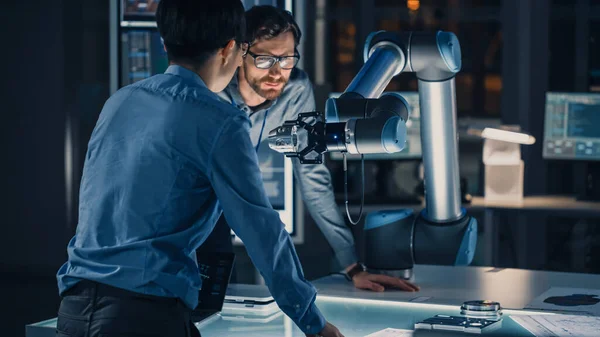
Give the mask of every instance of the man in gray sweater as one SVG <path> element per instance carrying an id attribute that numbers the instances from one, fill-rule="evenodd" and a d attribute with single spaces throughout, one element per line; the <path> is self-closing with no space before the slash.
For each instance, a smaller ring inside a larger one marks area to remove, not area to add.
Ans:
<path id="1" fill-rule="evenodd" d="M 290 13 L 274 6 L 254 6 L 246 12 L 247 32 L 249 48 L 241 66 L 231 82 L 219 95 L 225 101 L 247 113 L 251 122 L 250 138 L 257 151 L 259 144 L 267 138 L 269 131 L 281 125 L 287 120 L 296 120 L 299 113 L 315 111 L 315 102 L 312 85 L 306 73 L 295 67 L 300 57 L 297 50 L 301 35 L 301 31 Z M 331 246 L 339 263 L 343 266 L 347 277 L 357 288 L 383 292 L 386 287 L 392 287 L 407 291 L 418 291 L 418 287 L 402 279 L 381 275 L 369 274 L 358 261 L 352 232 L 345 223 L 336 203 L 332 187 L 330 173 L 325 165 L 302 164 L 294 157 L 293 164 L 294 176 L 308 210 Z M 230 231 L 225 221 L 221 218 L 206 245 L 203 249 L 213 249 L 211 242 L 231 242 L 222 238 L 229 235 Z"/>

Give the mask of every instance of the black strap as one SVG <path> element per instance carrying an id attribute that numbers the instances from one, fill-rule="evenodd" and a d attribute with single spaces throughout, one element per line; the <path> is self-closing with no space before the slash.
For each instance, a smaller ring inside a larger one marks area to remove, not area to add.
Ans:
<path id="1" fill-rule="evenodd" d="M 357 274 L 366 270 L 363 264 L 359 263 L 357 263 L 351 270 L 346 273 L 346 278 L 350 281 L 352 281 L 353 277 Z"/>

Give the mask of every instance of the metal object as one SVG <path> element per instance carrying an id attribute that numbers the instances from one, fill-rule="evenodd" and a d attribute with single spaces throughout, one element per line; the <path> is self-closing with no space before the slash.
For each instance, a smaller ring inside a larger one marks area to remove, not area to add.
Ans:
<path id="1" fill-rule="evenodd" d="M 419 88 L 421 112 L 421 137 L 425 177 L 426 217 L 435 222 L 441 222 L 457 220 L 461 215 L 460 178 L 459 178 L 456 112 L 455 91 L 455 83 L 453 78 L 444 82 L 428 82 L 419 80 Z"/>
<path id="2" fill-rule="evenodd" d="M 399 73 L 398 69 L 403 70 L 405 63 L 405 56 L 397 46 L 393 46 L 389 43 L 383 43 L 371 51 L 371 55 L 359 72 L 347 88 L 345 92 L 353 92 L 359 94 L 365 98 L 378 98 L 383 92 L 393 77 Z"/>
<path id="3" fill-rule="evenodd" d="M 269 143 L 270 147 L 276 151 L 284 153 L 289 152 L 294 152 L 294 153 L 298 151 L 298 146 L 297 125 L 283 125 L 278 128 L 271 131 L 270 137 L 272 137 L 275 139 Z"/>
<path id="4" fill-rule="evenodd" d="M 287 157 L 298 158 L 301 164 L 322 164 L 322 154 L 328 150 L 327 145 L 335 145 L 336 151 L 344 145 L 343 141 L 330 142 L 325 136 L 325 126 L 322 113 L 315 111 L 316 112 L 299 113 L 296 120 L 287 121 L 281 126 L 270 131 L 268 139 L 270 148 L 286 155 Z M 344 130 L 344 126 L 342 125 L 336 129 Z"/>
<path id="5" fill-rule="evenodd" d="M 380 99 L 348 98 L 329 101 L 329 112 L 340 109 L 353 116 L 336 122 L 323 123 L 321 113 L 317 112 L 299 114 L 299 118 L 294 121 L 287 121 L 281 126 L 269 132 L 269 144 L 272 149 L 291 157 L 305 158 L 311 151 L 305 152 L 305 149 L 314 149 L 317 156 L 326 151 L 333 152 L 347 152 L 353 154 L 386 153 L 400 152 L 405 147 L 407 130 L 406 123 L 408 119 L 408 104 L 405 99 L 398 95 L 383 95 Z M 314 123 L 307 122 L 303 119 L 318 115 L 318 121 Z M 307 138 L 302 138 L 300 134 L 308 134 Z"/>
<path id="6" fill-rule="evenodd" d="M 475 301 L 470 301 L 464 302 L 461 308 L 461 314 L 468 318 L 472 318 L 494 320 L 500 320 L 502 316 L 502 308 L 500 303 L 494 301 L 484 300 L 479 300 Z"/>

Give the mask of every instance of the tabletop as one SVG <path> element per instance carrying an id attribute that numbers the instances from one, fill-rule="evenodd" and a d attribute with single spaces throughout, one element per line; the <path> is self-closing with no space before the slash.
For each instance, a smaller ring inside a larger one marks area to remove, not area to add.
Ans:
<path id="1" fill-rule="evenodd" d="M 523 309 L 528 303 L 551 287 L 600 288 L 600 275 L 492 268 L 488 267 L 463 267 L 416 265 L 414 269 L 414 280 L 421 288 L 420 292 L 412 293 L 389 290 L 382 293 L 377 293 L 355 289 L 342 275 L 329 276 L 312 282 L 318 290 L 317 304 L 328 321 L 337 326 L 346 337 L 362 337 L 387 328 L 406 329 L 412 330 L 417 322 L 435 315 L 460 315 L 460 306 L 464 301 L 488 299 L 500 302 L 505 312 L 500 328 L 485 334 L 492 336 L 533 336 L 509 317 L 535 313 Z M 203 337 L 230 336 L 282 336 L 287 337 L 304 336 L 291 320 L 281 313 L 262 319 L 243 317 L 229 317 L 224 313 L 198 325 Z M 27 337 L 53 336 L 56 319 L 46 321 L 27 326 Z M 422 330 L 417 330 L 413 336 L 464 336 L 464 334 Z"/>

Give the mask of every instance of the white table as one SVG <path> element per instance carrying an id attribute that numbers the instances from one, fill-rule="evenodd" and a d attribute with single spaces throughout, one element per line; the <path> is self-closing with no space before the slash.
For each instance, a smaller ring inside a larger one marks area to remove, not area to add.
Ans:
<path id="1" fill-rule="evenodd" d="M 487 267 L 466 267 L 415 265 L 414 270 L 414 280 L 422 289 L 418 292 L 412 293 L 390 290 L 380 293 L 375 293 L 357 289 L 341 275 L 336 275 L 323 278 L 313 282 L 320 296 L 327 297 L 403 302 L 422 303 L 438 305 L 445 305 L 460 306 L 463 302 L 471 300 L 491 300 L 500 302 L 503 307 L 509 309 L 522 309 L 533 299 L 552 287 L 566 287 L 600 289 L 600 275 L 523 270 L 519 269 L 506 269 Z"/>
<path id="2" fill-rule="evenodd" d="M 486 267 L 456 267 L 417 265 L 414 269 L 416 282 L 421 286 L 421 291 L 414 293 L 395 291 L 376 293 L 355 289 L 343 276 L 337 275 L 326 277 L 313 282 L 319 293 L 317 304 L 327 319 L 340 328 L 346 337 L 360 337 L 389 327 L 405 329 L 412 329 L 416 322 L 437 314 L 460 315 L 459 307 L 464 301 L 486 299 L 498 301 L 504 308 L 511 309 L 505 311 L 507 317 L 503 320 L 502 329 L 490 333 L 491 336 L 532 336 L 508 317 L 532 312 L 520 310 L 530 301 L 551 287 L 600 288 L 600 275 L 551 272 L 510 269 L 498 269 Z M 281 316 L 267 323 L 256 323 L 228 321 L 219 317 L 199 326 L 203 337 L 232 336 L 289 337 L 304 336 L 298 328 L 285 316 Z M 28 325 L 26 337 L 46 337 L 54 336 L 56 319 Z M 419 332 L 416 336 L 429 335 Z"/>

